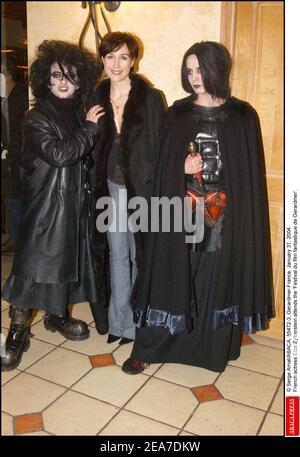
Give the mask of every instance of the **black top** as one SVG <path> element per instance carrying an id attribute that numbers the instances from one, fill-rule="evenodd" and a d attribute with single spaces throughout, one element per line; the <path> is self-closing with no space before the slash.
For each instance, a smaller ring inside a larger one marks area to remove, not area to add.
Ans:
<path id="1" fill-rule="evenodd" d="M 120 164 L 120 134 L 116 131 L 114 136 L 111 150 L 108 157 L 107 168 L 107 174 L 109 179 L 116 184 L 121 185 L 125 185 L 125 176 Z"/>
<path id="2" fill-rule="evenodd" d="M 190 112 L 190 123 L 196 122 L 197 128 L 196 135 L 191 136 L 191 141 L 195 142 L 198 152 L 202 156 L 203 162 L 202 178 L 200 182 L 191 174 L 186 174 L 186 187 L 198 190 L 206 193 L 210 191 L 224 190 L 224 176 L 222 160 L 222 153 L 220 149 L 217 128 L 217 121 L 224 119 L 224 106 L 214 107 L 208 107 L 195 104 L 194 110 Z M 222 248 L 222 232 L 224 220 L 224 212 L 212 228 L 205 223 L 203 240 L 199 243 L 195 244 L 190 244 L 190 249 L 212 252 Z"/>
<path id="3" fill-rule="evenodd" d="M 222 160 L 222 153 L 219 144 L 217 129 L 217 122 L 224 120 L 225 113 L 224 110 L 224 105 L 217 107 L 208 107 L 195 104 L 193 110 L 190 114 L 191 119 L 191 123 L 197 123 L 197 132 L 191 140 L 195 142 L 197 146 L 198 152 L 202 157 L 203 161 L 203 165 L 202 178 L 204 187 L 207 191 L 224 187 L 224 180 Z M 189 179 L 193 175 L 187 175 L 186 178 Z"/>
<path id="4" fill-rule="evenodd" d="M 75 96 L 71 98 L 60 98 L 56 96 L 52 93 L 50 93 L 49 98 L 51 102 L 55 107 L 63 116 L 70 126 L 71 130 L 76 130 L 80 125 L 80 123 L 77 112 L 79 107 L 79 102 L 77 97 Z"/>

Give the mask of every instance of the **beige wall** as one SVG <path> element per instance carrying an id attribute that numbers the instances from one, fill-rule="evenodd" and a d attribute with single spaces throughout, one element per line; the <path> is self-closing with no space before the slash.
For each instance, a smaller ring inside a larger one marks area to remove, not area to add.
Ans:
<path id="1" fill-rule="evenodd" d="M 184 53 L 194 42 L 204 40 L 220 41 L 221 2 L 134 2 L 126 1 L 121 3 L 119 9 L 113 13 L 105 12 L 113 31 L 128 31 L 134 33 L 142 40 L 144 47 L 144 55 L 140 63 L 139 72 L 145 75 L 154 85 L 165 93 L 169 106 L 175 100 L 187 95 L 181 87 L 180 76 L 181 61 Z M 81 8 L 81 2 L 58 2 L 27 2 L 28 49 L 30 65 L 36 48 L 45 39 L 58 39 L 78 42 L 83 27 L 89 10 Z M 95 52 L 94 30 L 90 23 L 84 42 L 85 46 Z M 99 30 L 102 35 L 106 32 L 105 27 L 97 5 Z"/>

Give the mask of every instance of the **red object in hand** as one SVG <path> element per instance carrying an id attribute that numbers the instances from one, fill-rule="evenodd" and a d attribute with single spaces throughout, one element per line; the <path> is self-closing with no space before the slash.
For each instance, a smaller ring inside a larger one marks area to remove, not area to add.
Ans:
<path id="1" fill-rule="evenodd" d="M 194 178 L 200 181 L 202 177 L 202 173 L 200 170 L 198 173 L 197 171 L 194 175 Z"/>

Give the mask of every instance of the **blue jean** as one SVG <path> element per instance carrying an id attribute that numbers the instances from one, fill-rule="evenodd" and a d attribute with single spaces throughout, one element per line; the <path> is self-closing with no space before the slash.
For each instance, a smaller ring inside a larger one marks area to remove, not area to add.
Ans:
<path id="1" fill-rule="evenodd" d="M 109 192 L 116 205 L 116 211 L 113 215 L 113 222 L 107 234 L 109 247 L 110 269 L 111 295 L 108 312 L 109 333 L 113 335 L 133 339 L 135 339 L 135 326 L 133 322 L 133 315 L 130 303 L 130 297 L 133 285 L 136 278 L 136 263 L 135 259 L 136 251 L 135 246 L 134 233 L 129 230 L 128 225 L 127 198 L 124 194 L 125 186 L 120 186 L 108 180 L 108 184 Z"/>
<path id="2" fill-rule="evenodd" d="M 5 198 L 4 201 L 6 205 L 7 209 L 8 217 L 8 222 L 7 224 L 9 239 L 12 243 L 16 244 L 21 220 L 22 212 L 22 199 L 20 198 Z"/>

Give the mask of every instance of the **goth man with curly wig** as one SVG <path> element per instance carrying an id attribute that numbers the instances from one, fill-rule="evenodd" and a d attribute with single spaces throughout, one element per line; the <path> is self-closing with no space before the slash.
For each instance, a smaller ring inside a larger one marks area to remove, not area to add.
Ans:
<path id="1" fill-rule="evenodd" d="M 89 189 L 89 169 L 92 162 L 90 153 L 99 133 L 98 119 L 105 114 L 99 105 L 92 106 L 84 116 L 85 103 L 96 81 L 99 70 L 92 54 L 76 45 L 60 41 L 44 41 L 38 48 L 36 58 L 30 68 L 30 85 L 35 99 L 33 108 L 25 114 L 23 125 L 24 141 L 21 168 L 25 195 L 21 227 L 11 274 L 5 284 L 2 297 L 10 303 L 10 312 L 11 324 L 6 342 L 5 355 L 2 359 L 2 370 L 11 370 L 19 366 L 23 353 L 30 345 L 30 326 L 32 309 L 46 311 L 44 325 L 48 330 L 62 334 L 67 340 L 83 340 L 89 337 L 89 330 L 86 323 L 70 317 L 68 313 L 68 305 L 85 301 L 92 303 L 98 300 L 93 261 L 89 241 L 89 219 L 90 214 Z"/>

